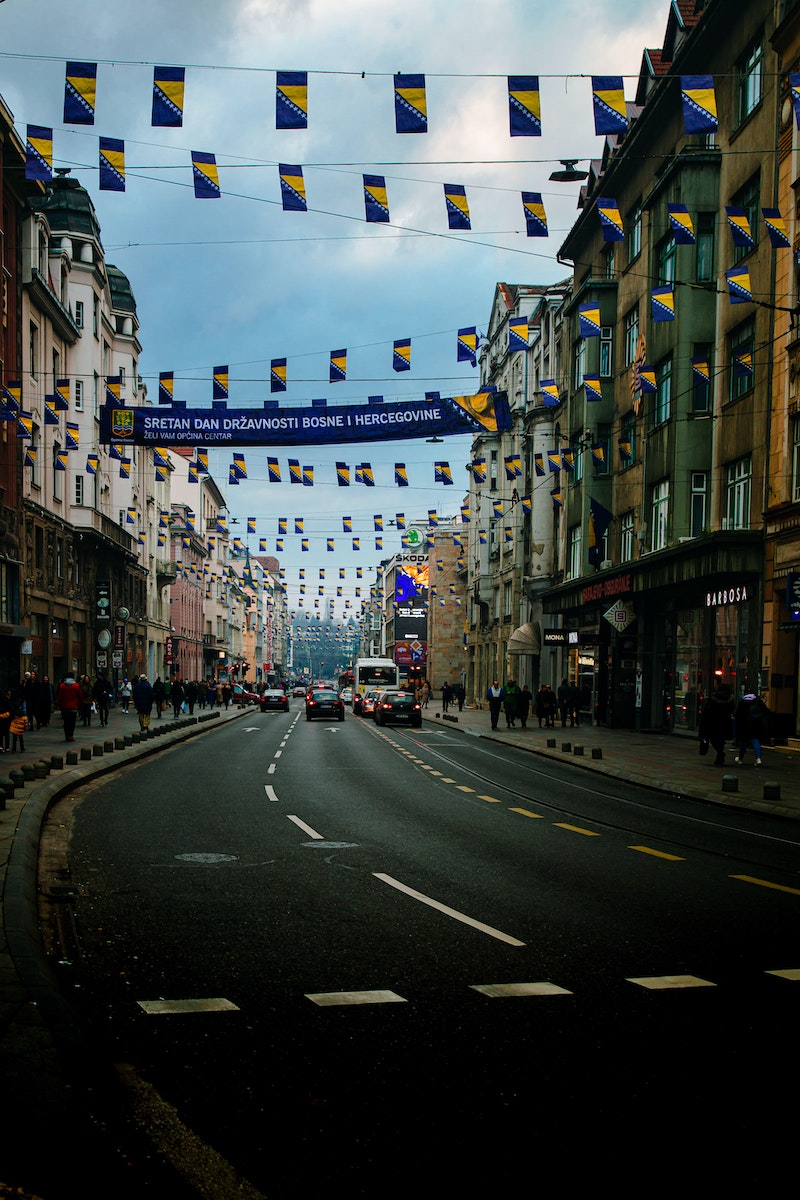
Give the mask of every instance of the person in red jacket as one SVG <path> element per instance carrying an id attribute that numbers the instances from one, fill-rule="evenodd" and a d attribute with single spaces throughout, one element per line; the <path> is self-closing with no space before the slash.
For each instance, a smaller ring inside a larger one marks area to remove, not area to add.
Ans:
<path id="1" fill-rule="evenodd" d="M 82 703 L 82 690 L 80 686 L 75 680 L 73 672 L 69 672 L 57 689 L 55 702 L 57 708 L 61 711 L 64 725 L 65 739 L 68 743 L 74 741 L 74 733 L 78 711 Z"/>

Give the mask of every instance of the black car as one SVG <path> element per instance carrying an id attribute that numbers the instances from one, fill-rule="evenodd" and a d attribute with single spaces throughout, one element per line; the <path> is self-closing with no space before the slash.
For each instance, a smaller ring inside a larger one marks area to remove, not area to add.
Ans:
<path id="1" fill-rule="evenodd" d="M 336 690 L 332 689 L 315 688 L 306 695 L 306 719 L 311 720 L 317 717 L 332 719 L 344 720 L 345 714 L 345 706 Z"/>
<path id="2" fill-rule="evenodd" d="M 260 696 L 260 709 L 262 712 L 270 710 L 289 711 L 289 700 L 287 694 L 281 689 L 268 689 Z"/>
<path id="3" fill-rule="evenodd" d="M 422 722 L 421 705 L 412 692 L 402 691 L 385 691 L 378 696 L 374 712 L 374 720 L 379 725 L 394 723 L 408 724 L 414 727 L 421 727 Z"/>

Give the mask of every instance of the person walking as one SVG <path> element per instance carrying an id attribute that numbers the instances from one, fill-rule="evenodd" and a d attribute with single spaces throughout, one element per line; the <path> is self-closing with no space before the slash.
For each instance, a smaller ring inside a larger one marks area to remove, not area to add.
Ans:
<path id="1" fill-rule="evenodd" d="M 132 693 L 132 686 L 129 679 L 125 677 L 120 688 L 120 696 L 123 714 L 128 715 Z"/>
<path id="2" fill-rule="evenodd" d="M 495 679 L 492 685 L 487 689 L 486 698 L 489 703 L 492 730 L 496 730 L 498 726 L 499 715 L 503 705 L 504 690 L 499 684 L 498 680 Z"/>
<path id="3" fill-rule="evenodd" d="M 110 683 L 102 674 L 99 673 L 92 688 L 92 696 L 95 708 L 99 717 L 101 727 L 108 725 L 108 720 L 112 691 Z"/>
<path id="4" fill-rule="evenodd" d="M 727 684 L 720 684 L 716 690 L 709 695 L 703 705 L 698 726 L 698 731 L 701 743 L 701 753 L 705 752 L 702 748 L 704 742 L 711 745 L 716 755 L 712 765 L 725 766 L 725 744 L 732 736 L 733 731 L 732 724 L 734 704 L 730 688 Z"/>
<path id="5" fill-rule="evenodd" d="M 48 675 L 44 674 L 40 682 L 37 699 L 37 728 L 48 727 L 51 719 L 54 700 L 53 688 Z"/>
<path id="6" fill-rule="evenodd" d="M 447 713 L 452 696 L 451 686 L 448 682 L 444 682 L 441 689 L 442 703 L 442 712 Z"/>
<path id="7" fill-rule="evenodd" d="M 555 721 L 558 710 L 558 706 L 556 696 L 549 684 L 545 685 L 546 690 L 547 708 L 547 716 L 546 727 L 555 729 Z"/>
<path id="8" fill-rule="evenodd" d="M 138 715 L 140 730 L 144 731 L 149 728 L 154 698 L 154 687 L 150 683 L 146 675 L 142 674 L 138 678 L 133 690 L 133 697 L 134 705 Z"/>
<path id="9" fill-rule="evenodd" d="M 229 707 L 232 699 L 233 691 L 232 686 L 229 679 L 226 679 L 222 686 L 222 700 L 226 711 Z"/>
<path id="10" fill-rule="evenodd" d="M 535 711 L 540 729 L 544 722 L 546 727 L 549 721 L 549 699 L 546 685 L 543 682 L 538 688 L 535 699 Z"/>
<path id="11" fill-rule="evenodd" d="M 522 729 L 526 728 L 528 716 L 530 712 L 533 698 L 530 689 L 527 684 L 518 692 L 517 701 L 517 715 L 520 721 Z"/>
<path id="12" fill-rule="evenodd" d="M 571 727 L 578 727 L 579 723 L 581 699 L 581 693 L 578 687 L 574 684 L 569 687 L 568 696 L 568 713 Z"/>
<path id="13" fill-rule="evenodd" d="M 423 683 L 421 691 L 422 695 L 421 703 L 423 708 L 427 709 L 431 690 L 430 685 L 426 679 Z"/>
<path id="14" fill-rule="evenodd" d="M 24 735 L 29 726 L 28 716 L 23 712 L 22 701 L 17 700 L 12 702 L 12 710 L 10 724 L 10 730 L 12 742 L 11 751 L 15 752 L 19 749 L 23 754 L 25 750 L 24 739 Z"/>
<path id="15" fill-rule="evenodd" d="M 79 683 L 81 694 L 81 700 L 80 709 L 83 727 L 91 727 L 92 703 L 92 686 L 88 674 L 85 673 L 80 676 Z"/>
<path id="16" fill-rule="evenodd" d="M 151 686 L 153 700 L 155 704 L 157 718 L 161 719 L 165 703 L 165 687 L 164 683 L 159 675 Z M 134 698 L 135 696 L 135 687 L 134 689 Z"/>
<path id="17" fill-rule="evenodd" d="M 195 703 L 198 701 L 198 686 L 195 681 L 191 680 L 187 682 L 185 689 L 185 697 L 188 709 L 189 715 L 193 715 Z"/>
<path id="18" fill-rule="evenodd" d="M 558 688 L 556 694 L 559 714 L 562 728 L 566 727 L 567 723 L 569 704 L 569 696 L 570 690 L 567 678 L 563 678 Z"/>
<path id="19" fill-rule="evenodd" d="M 0 697 L 0 753 L 6 753 L 10 752 L 10 727 L 12 716 L 12 697 L 10 689 L 5 689 Z"/>
<path id="20" fill-rule="evenodd" d="M 455 696 L 458 706 L 458 711 L 462 713 L 466 695 L 466 691 L 463 683 L 459 683 L 455 689 Z"/>
<path id="21" fill-rule="evenodd" d="M 762 763 L 762 742 L 768 736 L 770 711 L 764 702 L 752 692 L 748 692 L 742 698 L 736 708 L 735 721 L 736 741 L 740 752 L 733 761 L 743 766 L 748 745 L 752 745 L 755 753 L 755 766 L 760 767 Z"/>
<path id="22" fill-rule="evenodd" d="M 75 742 L 74 734 L 78 713 L 83 703 L 83 694 L 80 684 L 75 680 L 74 673 L 69 671 L 58 687 L 55 700 L 56 708 L 61 712 L 66 742 Z"/>
<path id="23" fill-rule="evenodd" d="M 171 682 L 170 697 L 173 708 L 173 713 L 175 720 L 181 715 L 182 707 L 185 697 L 185 691 L 183 682 L 176 678 Z"/>
<path id="24" fill-rule="evenodd" d="M 509 678 L 504 689 L 503 705 L 505 713 L 507 728 L 514 728 L 517 713 L 518 695 L 518 689 L 516 684 L 513 679 Z"/>

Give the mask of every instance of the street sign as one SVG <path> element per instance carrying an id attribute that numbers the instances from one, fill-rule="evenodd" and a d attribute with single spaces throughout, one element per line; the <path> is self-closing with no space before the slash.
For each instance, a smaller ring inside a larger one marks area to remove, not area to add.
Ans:
<path id="1" fill-rule="evenodd" d="M 613 605 L 608 611 L 603 614 L 604 618 L 619 632 L 623 631 L 632 623 L 635 618 L 632 603 L 624 601 L 619 601 Z"/>

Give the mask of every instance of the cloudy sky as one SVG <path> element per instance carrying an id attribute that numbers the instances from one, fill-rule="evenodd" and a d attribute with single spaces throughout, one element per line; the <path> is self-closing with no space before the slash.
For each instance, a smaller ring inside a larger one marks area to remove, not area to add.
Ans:
<path id="1" fill-rule="evenodd" d="M 420 400 L 429 389 L 448 395 L 477 390 L 478 371 L 456 361 L 456 331 L 468 325 L 486 331 L 496 282 L 549 283 L 568 275 L 555 256 L 576 212 L 577 186 L 549 183 L 549 172 L 564 158 L 590 159 L 602 150 L 592 119 L 590 75 L 624 75 L 626 98 L 633 99 L 643 48 L 662 45 L 669 0 L 158 0 L 79 0 L 6 0 L 0 6 L 0 91 L 24 140 L 27 123 L 54 127 L 54 167 L 69 166 L 89 191 L 98 212 L 107 259 L 128 274 L 136 297 L 143 350 L 139 367 L 155 402 L 159 371 L 175 371 L 175 396 L 195 408 L 210 405 L 213 367 L 228 364 L 231 407 L 259 407 L 269 396 L 270 359 L 286 357 L 289 406 L 327 396 L 329 404 L 364 402 L 369 394 Z M 211 464 L 242 530 L 251 516 L 269 551 L 274 554 L 278 517 L 304 516 L 309 553 L 290 535 L 280 558 L 292 578 L 295 566 L 364 566 L 364 570 L 401 547 L 388 523 L 399 510 L 411 521 L 434 509 L 443 517 L 458 513 L 466 483 L 469 437 L 453 437 L 440 447 L 412 441 L 277 451 L 286 483 L 266 482 L 266 447 L 246 449 L 247 481 L 228 489 L 229 451 L 212 451 Z M 65 61 L 98 62 L 96 119 L 93 127 L 63 125 Z M 540 76 L 543 136 L 510 138 L 506 76 Z M 153 66 L 186 67 L 185 116 L 180 130 L 151 127 Z M 428 134 L 397 135 L 394 122 L 394 72 L 426 75 Z M 275 86 L 277 70 L 308 71 L 309 117 L 306 131 L 275 130 Z M 97 170 L 99 136 L 125 140 L 126 193 L 99 192 Z M 303 165 L 309 212 L 282 212 L 277 163 Z M 385 175 L 392 220 L 387 226 L 364 222 L 363 173 Z M 222 198 L 194 199 L 190 152 L 216 154 Z M 442 184 L 465 185 L 472 231 L 449 232 Z M 550 238 L 526 239 L 520 191 L 542 192 Z M 337 488 L 333 462 L 372 462 L 376 487 Z M 315 465 L 314 489 L 288 484 L 287 456 Z M 399 375 L 392 370 L 393 341 L 412 339 L 412 370 Z M 329 384 L 330 352 L 347 347 L 347 381 Z M 433 459 L 449 461 L 455 486 L 433 485 Z M 362 550 L 353 556 L 340 518 L 352 514 Z M 405 461 L 410 487 L 395 487 L 393 462 Z M 383 548 L 375 551 L 372 515 L 384 516 Z M 336 535 L 336 554 L 326 552 L 326 537 Z"/>

